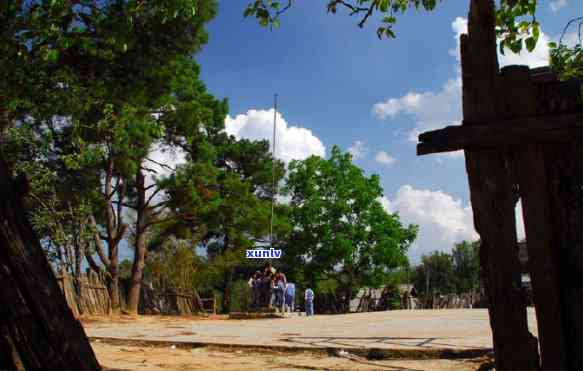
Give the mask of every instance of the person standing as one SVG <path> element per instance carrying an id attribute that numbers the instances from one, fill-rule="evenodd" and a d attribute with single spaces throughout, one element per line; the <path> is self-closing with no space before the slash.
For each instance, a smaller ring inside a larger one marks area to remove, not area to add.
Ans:
<path id="1" fill-rule="evenodd" d="M 295 289 L 295 284 L 290 282 L 288 282 L 285 289 L 285 308 L 284 313 L 288 308 L 290 313 L 294 313 Z"/>
<path id="2" fill-rule="evenodd" d="M 286 284 L 283 278 L 279 272 L 279 275 L 276 280 L 276 287 L 277 285 L 276 294 L 276 299 L 277 297 L 276 304 L 277 308 L 282 314 L 284 311 L 284 295 Z"/>
<path id="3" fill-rule="evenodd" d="M 305 307 L 306 312 L 306 316 L 313 316 L 314 314 L 314 307 L 313 303 L 314 297 L 314 293 L 311 288 L 308 287 L 305 291 L 305 303 L 306 309 Z"/>
<path id="4" fill-rule="evenodd" d="M 278 290 L 277 283 L 277 278 L 274 274 L 270 277 L 269 286 L 269 309 L 273 308 L 274 304 L 277 308 L 277 288 Z"/>
<path id="5" fill-rule="evenodd" d="M 255 308 L 260 306 L 260 299 L 261 289 L 262 275 L 260 271 L 256 271 L 250 279 L 248 283 L 251 288 L 252 292 L 252 307 Z"/>
<path id="6" fill-rule="evenodd" d="M 276 270 L 272 265 L 270 262 L 266 262 L 264 266 L 264 275 L 274 275 L 276 274 Z"/>

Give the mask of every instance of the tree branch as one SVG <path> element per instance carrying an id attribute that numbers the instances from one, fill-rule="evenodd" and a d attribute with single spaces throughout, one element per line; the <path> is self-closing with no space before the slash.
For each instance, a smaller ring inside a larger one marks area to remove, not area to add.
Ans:
<path id="1" fill-rule="evenodd" d="M 146 157 L 145 159 L 159 166 L 171 171 L 174 171 L 175 169 L 167 165 L 151 159 Z M 150 170 L 149 168 L 148 170 Z"/>
<path id="2" fill-rule="evenodd" d="M 121 203 L 121 206 L 126 207 L 131 209 L 136 210 L 136 206 L 128 203 L 117 201 L 112 201 L 112 204 L 120 205 Z"/>
<path id="3" fill-rule="evenodd" d="M 103 241 L 98 231 L 97 225 L 94 217 L 90 214 L 89 219 L 90 222 L 95 245 L 96 251 L 102 263 L 109 269 L 111 265 L 110 261 L 105 254 L 104 251 Z"/>
<path id="4" fill-rule="evenodd" d="M 151 206 L 147 206 L 148 209 L 153 210 L 159 207 L 164 206 L 167 202 L 168 201 L 163 201 L 161 202 L 160 202 L 156 204 Z M 154 215 L 154 213 L 150 214 L 153 215 Z"/>
<path id="5" fill-rule="evenodd" d="M 328 5 L 328 10 L 334 13 L 336 8 L 336 6 L 340 5 L 350 10 L 350 16 L 361 13 L 365 12 L 364 16 L 358 24 L 359 27 L 362 28 L 368 19 L 373 13 L 374 9 L 378 2 L 375 0 L 372 1 L 369 7 L 363 7 L 349 3 L 343 0 L 331 0 Z"/>
<path id="6" fill-rule="evenodd" d="M 150 203 L 158 193 L 162 191 L 162 188 L 158 188 L 149 196 L 146 202 L 146 205 L 149 205 Z"/>

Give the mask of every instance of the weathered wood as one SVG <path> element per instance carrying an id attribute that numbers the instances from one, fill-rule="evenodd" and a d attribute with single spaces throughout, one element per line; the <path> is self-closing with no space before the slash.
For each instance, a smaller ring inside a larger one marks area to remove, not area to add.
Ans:
<path id="1" fill-rule="evenodd" d="M 538 363 L 536 339 L 531 335 L 528 329 L 526 310 L 521 294 L 519 265 L 512 189 L 512 180 L 508 171 L 504 154 L 497 151 L 478 152 L 466 151 L 466 164 L 470 185 L 475 227 L 481 237 L 480 260 L 487 297 L 495 352 L 496 370 L 538 370 Z"/>
<path id="2" fill-rule="evenodd" d="M 0 334 L 12 343 L 25 369 L 36 370 L 100 370 L 99 366 L 92 349 L 81 325 L 74 317 L 66 302 L 44 253 L 25 215 L 25 209 L 21 198 L 25 182 L 15 183 L 12 179 L 6 165 L 0 161 L 0 190 L 3 194 L 0 198 L 0 283 Z M 7 350 L 4 345 L 0 351 Z"/>
<path id="3" fill-rule="evenodd" d="M 566 348 L 561 307 L 558 250 L 553 242 L 552 219 L 548 189 L 545 171 L 545 160 L 540 146 L 534 145 L 528 145 L 514 156 L 519 180 L 520 191 L 528 248 L 528 263 L 532 286 L 538 326 L 539 339 L 541 346 L 542 369 L 546 371 L 561 370 L 566 370 Z"/>
<path id="4" fill-rule="evenodd" d="M 568 370 L 583 370 L 583 244 L 583 160 L 583 141 L 579 140 L 566 145 L 545 147 L 545 159 L 546 169 L 550 191 L 550 208 L 553 231 L 553 245 L 557 250 L 560 264 L 561 298 L 561 314 L 564 324 L 568 363 Z"/>
<path id="5" fill-rule="evenodd" d="M 76 317 L 87 314 L 90 315 L 107 315 L 111 313 L 112 309 L 108 288 L 104 282 L 106 280 L 99 278 L 96 274 L 80 275 L 80 282 L 81 292 L 77 293 L 72 282 L 73 278 L 67 272 L 57 277 L 61 289 L 64 293 L 67 303 Z"/>
<path id="6" fill-rule="evenodd" d="M 514 119 L 495 121 L 488 123 L 481 122 L 477 123 L 465 122 L 460 126 L 448 126 L 443 129 L 426 132 L 419 135 L 420 142 L 417 146 L 417 154 L 422 155 L 468 149 L 490 149 L 504 147 L 520 146 L 526 143 L 546 143 L 569 142 L 578 137 L 583 137 L 583 113 L 571 113 L 571 114 L 536 116 L 530 116 Z"/>
<path id="7" fill-rule="evenodd" d="M 521 297 L 519 265 L 514 210 L 513 182 L 504 151 L 482 151 L 466 150 L 465 154 L 475 226 L 481 237 L 480 261 L 487 297 L 495 354 L 495 366 L 498 371 L 529 371 L 540 370 L 536 340 L 528 330 L 526 309 Z M 464 118 L 468 123 L 493 121 L 499 116 L 500 98 L 497 93 L 499 86 L 495 28 L 494 2 L 490 0 L 471 0 L 468 27 L 468 35 L 462 35 L 461 46 L 463 89 L 463 106 Z"/>
<path id="8" fill-rule="evenodd" d="M 514 182 L 519 184 L 519 193 L 521 198 L 527 236 L 528 262 L 537 316 L 539 340 L 541 347 L 541 368 L 546 371 L 560 371 L 567 370 L 565 349 L 565 342 L 561 312 L 559 271 L 557 254 L 552 239 L 552 223 L 550 219 L 550 202 L 546 183 L 545 160 L 539 146 L 530 141 L 508 158 L 512 161 L 512 170 L 515 177 Z M 504 118 L 531 116 L 536 113 L 537 101 L 529 68 L 525 66 L 511 66 L 502 70 L 500 91 L 503 98 L 500 107 Z"/>

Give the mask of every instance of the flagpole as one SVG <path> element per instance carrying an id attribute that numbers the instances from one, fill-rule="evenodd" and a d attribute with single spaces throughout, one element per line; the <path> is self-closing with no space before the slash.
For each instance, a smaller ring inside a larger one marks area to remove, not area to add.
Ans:
<path id="1" fill-rule="evenodd" d="M 270 244 L 273 248 L 273 225 L 275 202 L 275 198 L 277 193 L 276 174 L 275 175 L 276 167 L 276 141 L 277 119 L 277 101 L 278 95 L 274 93 L 274 107 L 273 130 L 272 153 L 272 201 L 271 210 L 270 233 Z"/>

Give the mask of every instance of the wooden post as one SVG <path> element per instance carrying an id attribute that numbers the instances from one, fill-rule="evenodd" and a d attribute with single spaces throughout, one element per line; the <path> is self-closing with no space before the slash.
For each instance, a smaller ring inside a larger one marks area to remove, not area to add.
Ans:
<path id="1" fill-rule="evenodd" d="M 564 324 L 565 346 L 567 355 L 568 371 L 583 370 L 583 164 L 581 160 L 583 156 L 583 144 L 580 138 L 573 138 L 573 142 L 560 146 L 545 146 L 545 156 L 546 170 L 549 182 L 550 210 L 553 232 L 553 246 L 558 254 L 560 269 L 561 316 Z"/>
<path id="2" fill-rule="evenodd" d="M 44 370 L 100 370 L 99 366 L 92 349 L 81 325 L 74 317 L 64 298 L 51 267 L 25 215 L 25 209 L 21 198 L 26 186 L 26 181 L 14 182 L 5 163 L 0 160 L 0 239 L 0 364 L 2 368 L 9 369 Z"/>
<path id="3" fill-rule="evenodd" d="M 560 284 L 557 248 L 553 242 L 549 192 L 545 170 L 545 160 L 541 147 L 535 144 L 528 144 L 517 149 L 513 161 L 513 171 L 517 175 L 527 238 L 528 260 L 537 319 L 543 371 L 560 371 L 567 370 L 565 341 L 561 311 Z M 530 78 L 530 69 L 525 66 L 512 66 L 504 69 L 502 75 L 505 106 L 504 111 L 508 118 L 519 116 L 531 117 L 536 114 L 536 100 L 535 91 Z"/>
<path id="4" fill-rule="evenodd" d="M 538 353 L 536 340 L 528 330 L 526 311 L 520 292 L 520 278 L 516 234 L 513 193 L 513 183 L 505 153 L 501 150 L 477 151 L 467 150 L 465 154 L 475 226 L 481 237 L 480 260 L 489 305 L 488 307 L 493 337 L 496 371 L 530 371 L 539 369 Z M 496 119 L 499 113 L 498 66 L 496 45 L 494 4 L 493 0 L 472 0 L 470 6 L 468 35 L 462 35 L 461 44 L 463 87 L 463 107 L 465 123 Z"/>

